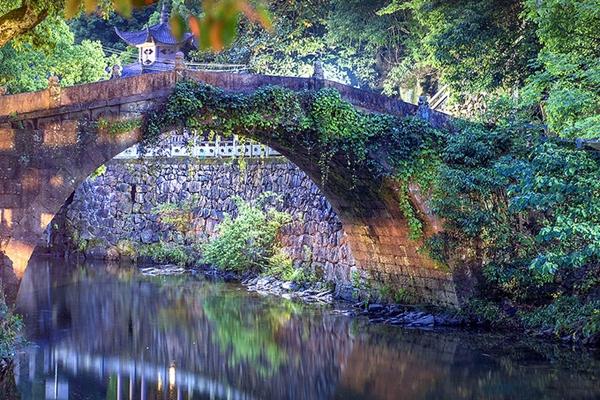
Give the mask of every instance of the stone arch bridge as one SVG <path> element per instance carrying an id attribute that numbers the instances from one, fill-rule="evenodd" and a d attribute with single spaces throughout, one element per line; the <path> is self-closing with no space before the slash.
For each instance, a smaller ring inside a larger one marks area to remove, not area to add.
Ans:
<path id="1" fill-rule="evenodd" d="M 369 112 L 395 114 L 400 116 L 413 115 L 419 112 L 435 126 L 443 126 L 450 122 L 443 114 L 390 98 L 319 78 L 298 78 L 243 74 L 178 70 L 105 81 L 60 89 L 52 80 L 48 90 L 0 97 L 0 257 L 18 276 L 22 274 L 33 251 L 42 239 L 44 230 L 77 186 L 97 168 L 140 140 L 139 130 L 113 136 L 96 129 L 85 129 L 85 122 L 105 118 L 109 119 L 138 118 L 168 96 L 178 80 L 183 77 L 200 81 L 230 91 L 248 92 L 267 85 L 276 85 L 295 90 L 317 90 L 325 87 L 337 89 L 342 97 L 358 108 Z M 399 208 L 394 183 L 370 176 L 361 176 L 357 186 L 351 186 L 343 163 L 333 160 L 328 178 L 323 184 L 317 157 L 300 144 L 292 145 L 268 138 L 257 138 L 282 154 L 304 171 L 320 188 L 340 218 L 357 270 L 377 282 L 383 282 L 388 288 L 405 290 L 419 302 L 456 307 L 459 303 L 455 282 L 451 273 L 438 268 L 434 262 L 419 251 L 422 242 L 410 240 L 408 226 Z M 435 232 L 440 228 L 416 190 L 411 192 L 412 202 L 425 215 L 427 232 Z"/>

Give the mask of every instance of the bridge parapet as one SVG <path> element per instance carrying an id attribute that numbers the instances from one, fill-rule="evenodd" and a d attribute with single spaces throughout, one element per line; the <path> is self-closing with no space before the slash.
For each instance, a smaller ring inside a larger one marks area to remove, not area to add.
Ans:
<path id="1" fill-rule="evenodd" d="M 172 71 L 146 74 L 63 88 L 60 92 L 58 101 L 52 99 L 55 94 L 51 88 L 37 92 L 0 96 L 0 124 L 4 124 L 47 115 L 67 114 L 83 110 L 114 106 L 141 101 L 157 101 L 166 96 L 172 89 L 178 80 L 184 77 L 204 82 L 213 86 L 232 91 L 252 91 L 265 86 L 280 86 L 295 90 L 317 90 L 323 88 L 332 88 L 337 90 L 343 98 L 358 108 L 370 111 L 404 116 L 417 114 L 417 106 L 400 100 L 324 79 L 275 76 L 241 73 L 186 70 L 182 72 Z M 431 119 L 435 126 L 446 126 L 450 121 L 447 115 L 436 111 L 430 111 Z"/>

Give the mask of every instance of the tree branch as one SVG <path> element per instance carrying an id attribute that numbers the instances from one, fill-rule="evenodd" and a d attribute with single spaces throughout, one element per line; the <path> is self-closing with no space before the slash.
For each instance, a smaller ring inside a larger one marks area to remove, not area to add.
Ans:
<path id="1" fill-rule="evenodd" d="M 33 29 L 48 16 L 48 9 L 39 10 L 34 7 L 33 8 L 29 2 L 24 2 L 22 6 L 7 13 L 1 16 L 0 17 L 0 47 L 1 47 L 8 43 L 12 39 Z"/>

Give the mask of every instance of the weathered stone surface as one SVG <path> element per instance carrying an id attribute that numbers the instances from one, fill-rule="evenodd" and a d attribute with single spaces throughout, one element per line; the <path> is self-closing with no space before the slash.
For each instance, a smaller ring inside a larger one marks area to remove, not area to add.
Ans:
<path id="1" fill-rule="evenodd" d="M 48 91 L 0 97 L 0 126 L 14 130 L 15 135 L 0 148 L 0 175 L 3 191 L 7 185 L 20 188 L 17 193 L 0 193 L 0 251 L 10 259 L 17 274 L 22 276 L 33 251 L 41 242 L 47 225 L 80 183 L 95 170 L 121 152 L 140 141 L 142 132 L 138 129 L 116 135 L 95 128 L 93 122 L 101 117 L 113 121 L 132 117 L 131 110 L 142 104 L 140 111 L 144 112 L 163 102 L 180 78 L 180 74 L 165 72 L 65 88 L 54 101 L 48 102 Z M 318 185 L 309 187 L 311 192 L 323 194 L 336 212 L 345 234 L 340 243 L 349 248 L 340 253 L 352 257 L 358 269 L 371 280 L 388 285 L 395 289 L 406 289 L 417 301 L 453 306 L 459 303 L 452 274 L 445 272 L 441 277 L 433 260 L 418 251 L 423 241 L 410 241 L 408 225 L 398 205 L 398 188 L 391 178 L 393 171 L 376 176 L 367 168 L 356 171 L 349 169 L 345 153 L 338 153 L 329 162 L 327 179 L 322 175 L 321 154 L 312 145 L 318 138 L 267 131 L 247 131 L 240 134 L 268 145 L 286 157 Z M 416 107 L 401 101 L 325 80 L 195 71 L 184 71 L 186 77 L 234 92 L 249 92 L 267 85 L 278 85 L 293 90 L 316 90 L 327 87 L 337 90 L 341 97 L 360 109 L 403 116 L 416 114 Z M 138 204 L 123 185 L 120 195 L 107 195 L 96 203 L 122 204 L 113 221 L 131 213 L 137 203 L 145 214 L 160 202 L 181 200 L 190 195 L 184 177 L 192 171 L 173 167 L 159 184 L 157 177 L 149 176 L 144 186 L 131 180 L 128 185 L 139 185 L 139 193 L 152 193 L 156 187 L 179 193 L 170 197 L 152 196 Z M 321 263 L 325 270 L 335 263 L 331 251 L 325 250 L 317 234 L 322 221 L 314 209 L 303 216 L 310 222 L 300 243 L 315 249 L 313 256 L 329 260 Z M 231 179 L 220 177 L 208 188 L 203 180 L 199 193 L 226 204 L 221 211 L 231 211 L 230 198 L 227 194 L 232 186 Z M 282 185 L 289 178 L 274 176 L 260 183 L 264 190 Z M 432 112 L 429 120 L 437 128 L 451 123 L 443 114 Z M 336 267 L 334 279 L 349 281 L 349 272 Z M 440 280 L 437 290 L 427 287 L 428 277 Z M 207 219 L 204 229 L 210 230 L 219 220 Z M 89 220 L 96 226 L 100 226 L 99 216 Z M 434 223 L 424 220 L 428 233 Z M 99 235 L 99 230 L 89 228 L 90 235 Z M 416 196 L 411 196 L 413 204 L 422 201 Z M 386 158 L 386 154 L 378 154 L 379 161 Z"/>
<path id="2" fill-rule="evenodd" d="M 196 240 L 205 241 L 216 235 L 216 227 L 224 218 L 226 213 L 235 214 L 236 207 L 232 198 L 238 195 L 249 202 L 269 190 L 276 194 L 268 203 L 277 209 L 289 213 L 294 221 L 283 229 L 280 239 L 286 252 L 292 256 L 298 264 L 323 270 L 325 279 L 333 281 L 341 273 L 337 270 L 348 270 L 354 263 L 347 247 L 341 223 L 332 208 L 313 182 L 298 168 L 284 159 L 250 160 L 242 171 L 237 164 L 225 163 L 215 164 L 206 161 L 190 159 L 171 159 L 158 161 L 114 160 L 107 164 L 107 170 L 103 175 L 83 182 L 73 195 L 72 202 L 62 208 L 50 229 L 50 236 L 54 251 L 60 254 L 64 252 L 65 232 L 79 232 L 70 238 L 72 243 L 86 231 L 85 240 L 102 241 L 113 247 L 123 240 L 146 244 L 157 243 L 159 239 L 174 244 L 187 245 Z M 184 235 L 174 231 L 173 227 L 160 222 L 156 214 L 157 198 L 179 201 L 191 198 L 192 194 L 196 195 L 190 233 Z M 177 178 L 178 185 L 148 186 L 144 195 L 137 193 L 138 187 L 155 178 L 157 182 L 169 176 L 172 170 L 187 171 Z M 119 200 L 106 203 L 106 198 Z M 195 170 L 193 174 L 187 174 L 188 170 Z M 198 193 L 200 187 L 207 189 Z"/>

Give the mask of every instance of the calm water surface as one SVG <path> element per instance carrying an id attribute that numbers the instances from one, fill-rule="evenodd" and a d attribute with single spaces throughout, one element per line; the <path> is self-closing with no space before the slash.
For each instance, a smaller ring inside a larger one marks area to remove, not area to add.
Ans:
<path id="1" fill-rule="evenodd" d="M 394 327 L 366 325 L 363 320 L 345 317 L 333 309 L 302 305 L 284 299 L 248 293 L 238 285 L 211 282 L 196 276 L 147 277 L 135 269 L 104 265 L 67 265 L 65 261 L 37 260 L 30 265 L 20 286 L 17 302 L 19 312 L 24 315 L 27 337 L 30 343 L 18 357 L 13 374 L 2 382 L 0 397 L 11 399 L 339 399 L 600 399 L 599 359 L 590 353 L 536 342 L 526 344 L 509 337 L 459 332 L 410 330 Z"/>

